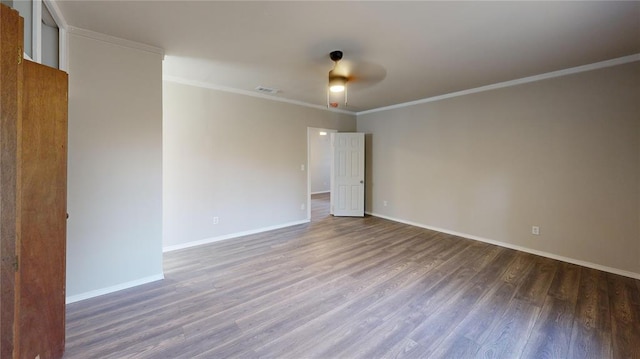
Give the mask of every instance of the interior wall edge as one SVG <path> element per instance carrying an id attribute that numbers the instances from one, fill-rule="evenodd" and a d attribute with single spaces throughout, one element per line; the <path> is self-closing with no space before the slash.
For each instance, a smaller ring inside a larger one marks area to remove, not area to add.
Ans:
<path id="1" fill-rule="evenodd" d="M 468 239 L 486 243 L 527 253 L 544 257 L 569 263 L 618 275 L 640 280 L 640 273 L 637 273 L 594 263 L 551 253 L 509 243 L 464 233 L 459 232 L 411 221 L 367 211 L 366 214 L 376 217 L 389 220 L 396 222 L 431 230 L 456 236 Z"/>

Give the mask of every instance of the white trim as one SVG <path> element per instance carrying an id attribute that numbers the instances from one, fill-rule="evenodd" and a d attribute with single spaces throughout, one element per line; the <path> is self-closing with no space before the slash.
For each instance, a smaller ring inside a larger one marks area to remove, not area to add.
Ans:
<path id="1" fill-rule="evenodd" d="M 261 93 L 216 85 L 207 82 L 197 81 L 169 75 L 163 75 L 163 80 L 170 82 L 186 85 L 220 91 L 255 97 L 274 101 L 287 103 L 317 109 L 333 112 L 355 115 L 357 114 L 354 112 L 340 109 L 328 108 L 325 106 L 318 105 L 271 95 L 266 95 Z"/>
<path id="2" fill-rule="evenodd" d="M 283 228 L 297 225 L 309 223 L 310 222 L 309 218 L 301 221 L 292 222 L 246 231 L 233 233 L 216 237 L 208 238 L 200 240 L 174 245 L 167 246 L 163 247 L 163 252 L 168 252 L 183 249 L 199 246 L 225 240 L 269 231 Z"/>
<path id="3" fill-rule="evenodd" d="M 44 4 L 52 16 L 58 27 L 58 42 L 58 56 L 59 54 L 58 63 L 58 68 L 63 71 L 68 72 L 68 37 L 67 33 L 68 25 L 61 11 L 58 6 L 56 1 L 52 0 L 42 0 Z"/>
<path id="4" fill-rule="evenodd" d="M 108 35 L 84 29 L 72 26 L 68 26 L 68 32 L 72 34 L 110 43 L 126 47 L 149 52 L 159 54 L 164 57 L 164 49 L 157 47 Z"/>
<path id="5" fill-rule="evenodd" d="M 640 280 L 640 273 L 637 273 L 580 260 L 550 253 L 504 242 L 489 239 L 473 235 L 436 227 L 379 214 L 371 212 L 366 212 L 366 214 L 377 217 L 418 227 L 427 229 L 452 235 L 491 244 L 532 254 L 586 267 L 615 274 Z"/>
<path id="6" fill-rule="evenodd" d="M 33 61 L 38 63 L 42 63 L 42 7 L 43 5 L 41 0 L 33 0 L 32 3 L 32 55 Z"/>
<path id="7" fill-rule="evenodd" d="M 59 33 L 59 51 L 58 68 L 63 71 L 68 72 L 68 39 L 67 30 L 63 28 L 59 27 L 58 29 Z"/>
<path id="8" fill-rule="evenodd" d="M 63 28 L 66 29 L 68 28 L 68 25 L 64 17 L 55 0 L 41 0 L 44 2 L 55 21 L 59 29 Z"/>
<path id="9" fill-rule="evenodd" d="M 330 193 L 330 190 L 327 190 L 325 191 L 311 192 L 311 195 L 317 194 Z"/>
<path id="10" fill-rule="evenodd" d="M 153 282 L 164 279 L 164 274 L 159 274 L 150 276 L 112 286 L 83 293 L 76 295 L 66 297 L 66 304 L 68 304 L 95 297 L 115 292 L 137 286 Z"/>
<path id="11" fill-rule="evenodd" d="M 640 53 L 614 59 L 551 72 L 509 81 L 479 87 L 413 101 L 362 111 L 356 113 L 357 116 L 396 109 L 417 105 L 470 94 L 498 89 L 508 87 L 559 77 L 583 72 L 615 66 L 633 62 L 640 61 Z"/>

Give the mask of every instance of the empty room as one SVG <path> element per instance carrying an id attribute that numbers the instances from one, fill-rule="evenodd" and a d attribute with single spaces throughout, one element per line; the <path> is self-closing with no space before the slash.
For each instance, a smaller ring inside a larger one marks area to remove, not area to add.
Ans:
<path id="1" fill-rule="evenodd" d="M 640 358 L 640 1 L 467 2 L 451 1 L 127 1 L 1 0 L 0 29 L 1 194 L 0 357 L 17 358 Z"/>

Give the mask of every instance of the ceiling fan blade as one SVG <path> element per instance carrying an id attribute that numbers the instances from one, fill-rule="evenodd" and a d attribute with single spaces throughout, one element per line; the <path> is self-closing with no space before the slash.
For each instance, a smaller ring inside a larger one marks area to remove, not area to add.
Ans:
<path id="1" fill-rule="evenodd" d="M 334 74 L 350 78 L 350 75 L 353 71 L 353 64 L 351 61 L 345 60 L 341 60 L 335 64 L 335 66 L 333 70 Z"/>
<path id="2" fill-rule="evenodd" d="M 370 87 L 380 82 L 385 79 L 387 72 L 385 68 L 378 64 L 366 61 L 359 61 L 351 66 L 353 70 L 349 72 L 348 80 L 349 86 L 354 89 Z"/>

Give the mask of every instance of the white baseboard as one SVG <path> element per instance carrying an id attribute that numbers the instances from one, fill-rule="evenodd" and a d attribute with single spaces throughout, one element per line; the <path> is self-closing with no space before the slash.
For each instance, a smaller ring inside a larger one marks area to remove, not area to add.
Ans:
<path id="1" fill-rule="evenodd" d="M 161 273 L 156 275 L 150 276 L 112 286 L 91 291 L 71 296 L 66 297 L 66 304 L 68 304 L 95 297 L 107 294 L 126 289 L 140 285 L 149 283 L 164 279 L 164 274 Z"/>
<path id="2" fill-rule="evenodd" d="M 392 217 L 367 211 L 366 214 L 377 217 L 426 229 L 449 234 L 469 239 L 487 243 L 528 253 L 545 257 L 561 261 L 586 267 L 640 280 L 640 273 L 637 273 L 611 267 L 601 265 L 594 263 L 558 255 L 521 246 L 508 243 L 480 237 L 473 235 L 436 227 Z"/>
<path id="3" fill-rule="evenodd" d="M 239 232 L 234 233 L 216 237 L 208 238 L 200 240 L 188 242 L 180 244 L 167 246 L 163 247 L 163 252 L 168 252 L 188 248 L 202 245 L 220 241 L 244 236 L 260 233 L 283 228 L 297 225 L 309 223 L 311 221 L 308 219 L 299 221 L 286 223 L 247 231 Z"/>
<path id="4" fill-rule="evenodd" d="M 312 192 L 310 193 L 311 195 L 318 194 L 330 193 L 330 190 L 326 190 L 328 191 L 324 191 Z"/>

